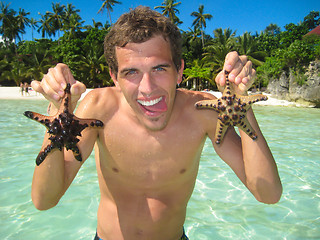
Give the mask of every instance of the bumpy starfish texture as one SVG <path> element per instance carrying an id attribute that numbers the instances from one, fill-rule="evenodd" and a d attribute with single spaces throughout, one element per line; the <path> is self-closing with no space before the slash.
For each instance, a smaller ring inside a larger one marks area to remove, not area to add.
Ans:
<path id="1" fill-rule="evenodd" d="M 103 127 L 103 122 L 99 120 L 93 119 L 82 119 L 77 117 L 68 111 L 71 104 L 70 84 L 68 83 L 65 90 L 65 95 L 62 101 L 59 109 L 56 115 L 52 116 L 47 116 L 37 113 L 29 111 L 24 112 L 25 116 L 42 124 L 48 129 L 50 143 L 39 153 L 36 159 L 36 163 L 38 166 L 44 161 L 47 156 L 52 150 L 56 148 L 61 151 L 64 147 L 68 150 L 71 150 L 78 161 L 82 161 L 82 157 L 79 149 L 77 145 L 79 141 L 78 136 L 81 136 L 81 132 L 88 127 Z"/>
<path id="2" fill-rule="evenodd" d="M 228 78 L 229 72 L 225 71 L 226 77 L 226 86 L 224 90 L 221 98 L 213 100 L 205 100 L 197 102 L 195 105 L 197 109 L 210 109 L 215 110 L 218 114 L 218 118 L 215 136 L 215 140 L 216 144 L 220 144 L 222 141 L 227 130 L 229 126 L 236 126 L 238 127 L 254 140 L 258 138 L 255 132 L 247 119 L 246 114 L 247 110 L 251 107 L 252 104 L 259 101 L 263 101 L 267 100 L 267 96 L 260 94 L 245 96 L 239 95 L 235 93 L 231 83 Z"/>

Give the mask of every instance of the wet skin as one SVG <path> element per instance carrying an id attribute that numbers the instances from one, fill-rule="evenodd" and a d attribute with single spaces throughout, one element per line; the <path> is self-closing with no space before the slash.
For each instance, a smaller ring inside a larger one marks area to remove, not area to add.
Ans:
<path id="1" fill-rule="evenodd" d="M 84 129 L 78 145 L 83 159 L 87 159 L 95 145 L 95 156 L 101 195 L 98 211 L 97 232 L 102 239 L 161 239 L 176 240 L 182 236 L 187 204 L 193 190 L 198 171 L 200 155 L 206 138 L 210 138 L 217 153 L 231 168 L 258 200 L 271 202 L 278 198 L 278 193 L 274 195 L 274 188 L 278 188 L 279 180 L 274 161 L 251 110 L 247 114 L 248 119 L 259 138 L 253 142 L 251 138 L 240 131 L 241 139 L 232 128 L 228 130 L 221 145 L 214 144 L 218 113 L 207 109 L 199 111 L 195 107 L 195 103 L 202 100 L 212 100 L 216 98 L 210 94 L 181 90 L 176 90 L 176 84 L 181 82 L 183 65 L 178 71 L 173 64 L 169 43 L 160 36 L 156 36 L 143 43 L 128 43 L 125 47 L 117 48 L 118 73 L 110 73 L 117 86 L 110 88 L 94 89 L 81 102 L 75 114 L 80 118 L 100 119 L 104 124 L 104 129 Z M 34 204 L 40 209 L 46 209 L 55 206 L 68 188 L 83 163 L 76 160 L 71 151 L 53 151 L 42 164 L 35 169 L 32 192 Z M 48 145 L 45 139 L 43 146 Z"/>

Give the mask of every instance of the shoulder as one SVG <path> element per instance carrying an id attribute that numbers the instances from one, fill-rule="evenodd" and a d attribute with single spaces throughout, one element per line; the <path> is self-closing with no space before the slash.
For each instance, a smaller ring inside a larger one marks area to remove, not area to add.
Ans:
<path id="1" fill-rule="evenodd" d="M 204 109 L 197 109 L 195 105 L 198 101 L 207 100 L 213 100 L 217 98 L 212 94 L 207 92 L 191 91 L 182 89 L 178 89 L 177 92 L 176 99 L 177 105 L 179 109 L 183 109 L 183 114 L 185 114 L 190 118 L 192 118 L 195 124 L 202 127 L 204 131 L 208 133 L 210 131 L 214 130 L 215 128 L 216 123 L 217 119 L 217 114 L 214 110 Z"/>
<path id="2" fill-rule="evenodd" d="M 182 104 L 186 107 L 188 106 L 194 109 L 195 109 L 195 105 L 198 101 L 207 100 L 213 100 L 217 98 L 212 94 L 208 92 L 204 92 L 194 91 L 183 89 L 177 89 L 177 94 L 176 96 L 178 104 Z"/>
<path id="3" fill-rule="evenodd" d="M 115 111 L 119 104 L 119 91 L 114 87 L 106 87 L 104 88 L 100 88 L 94 89 L 89 91 L 80 103 L 78 107 L 76 112 L 77 114 L 81 114 L 83 117 L 92 118 L 92 117 L 100 119 L 105 117 L 106 114 L 110 115 L 111 113 Z"/>

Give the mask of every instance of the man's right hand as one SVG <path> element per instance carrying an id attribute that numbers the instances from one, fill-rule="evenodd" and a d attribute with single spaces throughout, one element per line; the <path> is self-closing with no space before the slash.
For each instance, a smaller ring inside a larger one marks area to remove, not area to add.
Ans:
<path id="1" fill-rule="evenodd" d="M 64 89 L 66 88 L 66 84 L 69 83 L 71 84 L 71 96 L 72 108 L 70 111 L 74 110 L 78 101 L 80 98 L 82 93 L 86 92 L 86 86 L 82 83 L 74 79 L 73 75 L 72 75 L 71 71 L 67 65 L 60 63 L 53 68 L 49 68 L 47 75 L 46 73 L 41 81 L 41 82 L 35 80 L 31 82 L 31 85 L 34 90 L 42 94 L 48 101 L 52 102 L 56 109 L 60 109 L 59 108 L 61 101 L 64 96 Z"/>

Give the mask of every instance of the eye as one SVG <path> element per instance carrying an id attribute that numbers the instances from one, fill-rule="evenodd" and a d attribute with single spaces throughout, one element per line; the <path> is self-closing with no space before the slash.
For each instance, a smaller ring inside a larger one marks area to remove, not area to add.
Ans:
<path id="1" fill-rule="evenodd" d="M 126 76 L 130 76 L 136 74 L 137 72 L 137 70 L 131 69 L 133 70 L 128 70 L 125 74 Z"/>
<path id="2" fill-rule="evenodd" d="M 154 70 L 157 71 L 164 71 L 166 70 L 162 67 L 158 67 Z"/>

